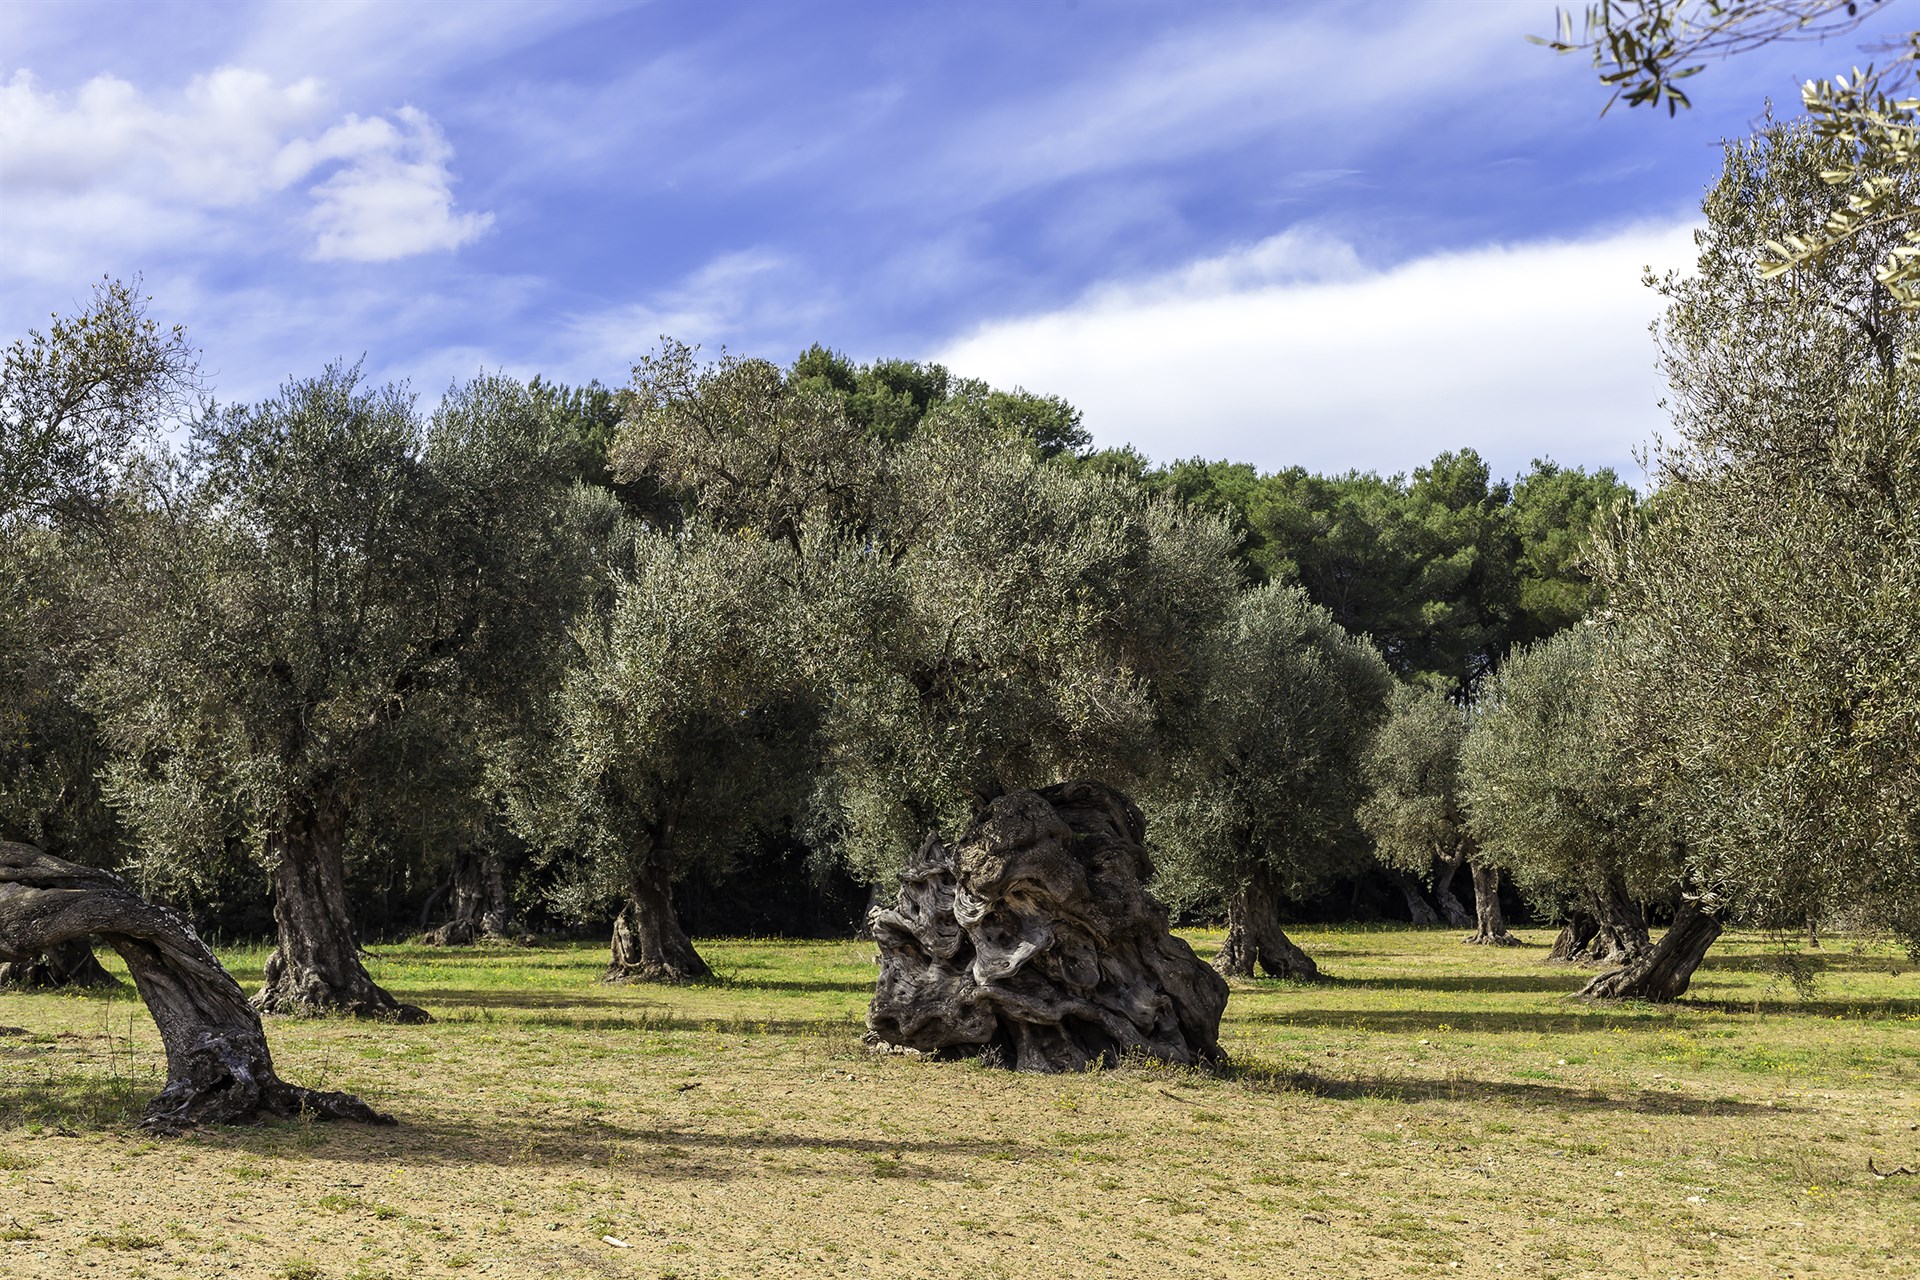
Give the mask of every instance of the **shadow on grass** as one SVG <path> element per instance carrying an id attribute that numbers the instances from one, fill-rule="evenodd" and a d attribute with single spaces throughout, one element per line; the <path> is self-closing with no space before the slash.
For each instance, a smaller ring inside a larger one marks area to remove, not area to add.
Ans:
<path id="1" fill-rule="evenodd" d="M 1640 1026 L 1671 1022 L 1683 1013 L 1703 1009 L 1701 1005 L 1689 1002 L 1671 1006 L 1631 1006 L 1579 1005 L 1566 1011 L 1488 1012 L 1466 1010 L 1382 1011 L 1325 1008 L 1234 1012 L 1230 1004 L 1226 1022 L 1267 1026 L 1306 1026 L 1402 1034 L 1429 1033 L 1444 1024 L 1453 1031 L 1465 1033 L 1525 1033 L 1551 1035 L 1606 1032 L 1621 1024 Z"/>
<path id="2" fill-rule="evenodd" d="M 1701 971 L 1713 970 L 1781 975 L 1787 975 L 1803 965 L 1815 974 L 1836 973 L 1875 973 L 1897 976 L 1920 968 L 1920 964 L 1900 956 L 1850 954 L 1837 950 L 1827 951 L 1762 952 L 1755 954 L 1708 954 L 1699 965 Z"/>
<path id="3" fill-rule="evenodd" d="M 723 1134 L 666 1126 L 629 1126 L 590 1116 L 558 1118 L 520 1114 L 475 1120 L 417 1119 L 402 1115 L 398 1129 L 372 1129 L 349 1124 L 287 1123 L 250 1128 L 227 1127 L 196 1131 L 188 1140 L 263 1156 L 291 1156 L 315 1160 L 397 1162 L 412 1166 L 490 1167 L 503 1165 L 597 1169 L 640 1178 L 718 1180 L 757 1175 L 769 1159 L 838 1156 L 859 1157 L 864 1163 L 841 1171 L 847 1179 L 871 1180 L 879 1162 L 887 1163 L 882 1175 L 958 1178 L 963 1174 L 908 1164 L 910 1158 L 957 1157 L 975 1161 L 1024 1159 L 1051 1154 L 1044 1149 L 988 1138 L 899 1139 L 875 1136 L 834 1136 L 769 1131 Z"/>
<path id="4" fill-rule="evenodd" d="M 1358 978 L 1328 977 L 1321 985 L 1331 988 L 1477 993 L 1556 992 L 1572 993 L 1592 977 L 1579 971 L 1559 967 L 1544 972 L 1491 975 L 1447 975 L 1424 977 L 1399 976 Z"/>
<path id="5" fill-rule="evenodd" d="M 1339 1078 L 1310 1073 L 1227 1067 L 1222 1077 L 1261 1091 L 1303 1093 L 1334 1100 L 1383 1100 L 1411 1103 L 1448 1102 L 1484 1102 L 1554 1111 L 1604 1111 L 1693 1116 L 1726 1116 L 1767 1113 L 1780 1114 L 1784 1109 L 1725 1099 L 1709 1099 L 1671 1092 L 1634 1091 L 1620 1096 L 1599 1090 L 1552 1084 L 1460 1078 L 1434 1079 L 1379 1076 Z"/>
<path id="6" fill-rule="evenodd" d="M 1698 1009 L 1735 1016 L 1761 1015 L 1871 1021 L 1920 1019 L 1920 999 L 1859 1000 L 1786 997 L 1754 1000 L 1688 1000 L 1680 1007 Z"/>

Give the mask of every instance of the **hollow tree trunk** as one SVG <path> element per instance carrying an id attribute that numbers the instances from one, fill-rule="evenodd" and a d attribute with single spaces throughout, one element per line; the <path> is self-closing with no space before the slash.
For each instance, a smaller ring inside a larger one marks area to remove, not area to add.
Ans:
<path id="1" fill-rule="evenodd" d="M 1628 894 L 1623 883 L 1615 878 L 1593 897 L 1594 912 L 1599 922 L 1598 934 L 1588 947 L 1589 957 L 1599 965 L 1620 967 L 1631 965 L 1646 955 L 1652 947 L 1643 909 Z"/>
<path id="2" fill-rule="evenodd" d="M 1468 927 L 1476 923 L 1452 889 L 1461 865 L 1467 860 L 1463 854 L 1451 858 L 1439 858 L 1435 859 L 1433 880 L 1435 901 L 1441 915 L 1450 927 Z"/>
<path id="3" fill-rule="evenodd" d="M 294 822 L 274 840 L 273 908 L 278 944 L 265 963 L 263 988 L 252 998 L 255 1008 L 264 1013 L 307 1015 L 343 1013 L 358 1017 L 414 1023 L 432 1020 L 421 1008 L 399 1002 L 373 981 L 362 963 L 348 915 L 338 817 L 321 810 Z"/>
<path id="4" fill-rule="evenodd" d="M 432 945 L 465 945 L 481 939 L 503 940 L 507 938 L 510 914 L 505 885 L 504 862 L 497 854 L 464 851 L 454 855 L 452 879 L 451 916 L 447 923 L 427 933 L 423 940 Z"/>
<path id="5" fill-rule="evenodd" d="M 113 874 L 54 858 L 26 845 L 0 841 L 0 960 L 15 961 L 96 935 L 122 956 L 161 1034 L 167 1061 L 166 1087 L 146 1106 L 142 1128 L 169 1134 L 204 1123 L 245 1123 L 304 1114 L 374 1123 L 393 1123 L 352 1095 L 310 1090 L 283 1082 L 275 1072 L 260 1019 L 233 978 L 181 917 L 140 897 Z"/>
<path id="6" fill-rule="evenodd" d="M 1596 976 L 1580 994 L 1590 999 L 1638 999 L 1655 1002 L 1674 1001 L 1687 990 L 1693 973 L 1723 929 L 1719 920 L 1690 900 L 1684 900 L 1676 911 L 1674 920 L 1658 944 L 1627 965 Z"/>
<path id="7" fill-rule="evenodd" d="M 609 982 L 684 982 L 710 977 L 711 971 L 679 924 L 672 903 L 670 874 L 662 864 L 650 862 L 630 878 L 627 900 L 613 926 L 611 962 L 603 978 Z"/>
<path id="8" fill-rule="evenodd" d="M 87 938 L 73 938 L 49 948 L 38 955 L 15 962 L 0 964 L 0 986 L 29 990 L 46 990 L 71 987 L 106 988 L 117 985 L 112 975 L 101 966 Z"/>
<path id="9" fill-rule="evenodd" d="M 1476 911 L 1476 929 L 1464 940 L 1471 944 L 1505 946 L 1519 945 L 1519 940 L 1507 931 L 1498 895 L 1499 871 L 1476 862 L 1471 865 L 1471 869 Z"/>
<path id="10" fill-rule="evenodd" d="M 1256 965 L 1269 976 L 1304 981 L 1317 980 L 1320 976 L 1316 962 L 1286 936 L 1279 923 L 1279 897 L 1267 873 L 1258 870 L 1229 904 L 1227 937 L 1212 966 L 1225 977 L 1253 977 Z"/>
<path id="11" fill-rule="evenodd" d="M 1549 962 L 1578 963 L 1586 959 L 1588 951 L 1600 929 L 1599 921 L 1592 913 L 1579 909 L 1572 909 L 1547 958 Z"/>
<path id="12" fill-rule="evenodd" d="M 1400 890 L 1405 900 L 1412 922 L 1416 926 L 1428 926 L 1440 924 L 1440 917 L 1426 900 L 1417 881 L 1412 875 L 1404 871 L 1394 870 L 1389 876 Z"/>

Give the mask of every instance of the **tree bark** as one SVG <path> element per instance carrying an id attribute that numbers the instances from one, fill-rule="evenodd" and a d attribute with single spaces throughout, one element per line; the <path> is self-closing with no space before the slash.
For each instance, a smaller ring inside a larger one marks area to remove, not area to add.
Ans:
<path id="1" fill-rule="evenodd" d="M 1267 872 L 1257 869 L 1242 890 L 1229 903 L 1227 937 L 1212 966 L 1225 977 L 1253 977 L 1256 963 L 1268 976 L 1303 981 L 1319 980 L 1317 964 L 1284 933 L 1279 923 L 1279 897 Z"/>
<path id="2" fill-rule="evenodd" d="M 423 940 L 430 945 L 466 945 L 482 939 L 505 940 L 509 938 L 510 910 L 506 892 L 504 863 L 497 854 L 464 851 L 453 855 L 451 917 L 447 923 L 426 933 Z"/>
<path id="3" fill-rule="evenodd" d="M 1452 858 L 1436 858 L 1434 866 L 1434 898 L 1441 915 L 1450 927 L 1468 927 L 1474 925 L 1475 920 L 1452 890 L 1460 867 L 1466 861 L 1465 854 L 1458 854 Z"/>
<path id="4" fill-rule="evenodd" d="M 168 909 L 147 902 L 112 874 L 60 860 L 27 845 L 0 841 L 0 961 L 24 960 L 73 940 L 98 936 L 121 955 L 161 1034 L 167 1061 L 167 1085 L 146 1107 L 142 1128 L 169 1135 L 205 1123 L 248 1123 L 303 1114 L 389 1125 L 393 1120 L 348 1094 L 310 1090 L 283 1082 L 275 1072 L 260 1019 L 237 984 L 185 921 Z"/>
<path id="5" fill-rule="evenodd" d="M 38 955 L 14 962 L 0 964 L 0 988 L 10 987 L 27 990 L 48 990 L 68 987 L 109 988 L 117 985 L 115 979 L 99 962 L 87 938 L 73 938 L 49 948 Z"/>
<path id="6" fill-rule="evenodd" d="M 425 1010 L 398 1001 L 371 979 L 363 964 L 348 916 L 338 816 L 321 809 L 296 820 L 274 840 L 273 907 L 278 945 L 265 964 L 263 987 L 252 999 L 259 1012 L 308 1016 L 335 1013 L 409 1023 L 431 1021 Z"/>
<path id="7" fill-rule="evenodd" d="M 650 862 L 630 877 L 627 900 L 613 926 L 611 962 L 603 978 L 608 982 L 686 982 L 710 977 L 712 972 L 678 922 L 672 903 L 670 872 L 660 863 Z"/>
<path id="8" fill-rule="evenodd" d="M 1623 966 L 1631 965 L 1645 956 L 1652 947 L 1643 909 L 1628 894 L 1623 883 L 1614 877 L 1605 888 L 1594 895 L 1594 912 L 1599 922 L 1598 934 L 1588 949 L 1589 957 L 1600 965 Z"/>
<path id="9" fill-rule="evenodd" d="M 1153 874 L 1144 817 L 1129 798 L 1102 783 L 1078 781 L 1004 795 L 989 802 L 951 851 L 930 836 L 904 870 L 896 902 L 872 920 L 882 962 L 867 1020 L 871 1040 L 942 1058 L 964 1056 L 1022 1072 L 1076 1071 L 1142 1056 L 1189 1066 L 1220 1062 L 1219 1025 L 1229 994 L 1226 982 L 1169 930 L 1166 910 L 1144 887 Z"/>
<path id="10" fill-rule="evenodd" d="M 1723 928 L 1719 920 L 1690 900 L 1684 900 L 1676 912 L 1673 922 L 1659 943 L 1623 967 L 1596 976 L 1580 994 L 1589 999 L 1637 999 L 1660 1003 L 1675 1000 L 1688 989 L 1692 975 Z"/>
<path id="11" fill-rule="evenodd" d="M 1580 963 L 1587 958 L 1588 950 L 1599 931 L 1599 921 L 1592 913 L 1577 908 L 1571 910 L 1547 958 L 1549 962 Z"/>
<path id="12" fill-rule="evenodd" d="M 1476 930 L 1464 940 L 1470 944 L 1504 946 L 1519 945 L 1519 940 L 1507 931 L 1498 895 L 1499 871 L 1476 862 L 1471 865 L 1471 869 L 1476 911 Z"/>
<path id="13" fill-rule="evenodd" d="M 1390 877 L 1403 894 L 1413 925 L 1418 926 L 1428 926 L 1440 924 L 1440 918 L 1422 894 L 1418 881 L 1409 872 L 1395 870 L 1390 873 Z"/>

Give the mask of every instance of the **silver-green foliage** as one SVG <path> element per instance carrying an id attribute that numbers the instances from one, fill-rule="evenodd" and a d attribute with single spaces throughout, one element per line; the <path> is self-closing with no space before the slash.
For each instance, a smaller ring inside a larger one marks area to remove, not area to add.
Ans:
<path id="1" fill-rule="evenodd" d="M 560 469 L 543 424 L 516 383 L 486 376 L 453 391 L 431 421 L 423 420 L 406 390 L 365 386 L 357 370 L 334 367 L 315 378 L 289 382 L 274 399 L 212 413 L 196 425 L 192 453 L 161 477 L 122 545 L 132 571 L 111 620 L 112 645 L 88 676 L 85 693 L 118 753 L 107 786 L 139 835 L 142 874 L 151 881 L 193 886 L 214 859 L 243 850 L 267 861 L 288 829 L 324 819 L 362 852 L 444 848 L 468 838 L 476 820 L 472 801 L 487 710 L 565 622 L 561 603 L 582 571 L 554 553 L 571 536 L 556 518 L 565 502 Z"/>
<path id="2" fill-rule="evenodd" d="M 1708 197 L 1698 271 L 1663 283 L 1671 302 L 1661 333 L 1674 393 L 1675 433 L 1657 453 L 1661 491 L 1650 521 L 1622 527 L 1601 546 L 1601 574 L 1621 636 L 1609 679 L 1623 728 L 1684 834 L 1693 876 L 1752 918 L 1782 922 L 1860 908 L 1920 936 L 1920 385 L 1915 320 L 1875 277 L 1894 232 L 1865 233 L 1777 279 L 1761 280 L 1750 268 L 1754 244 L 1819 219 L 1845 192 L 1822 181 L 1833 147 L 1806 127 L 1776 127 L 1728 150 L 1725 174 Z"/>
<path id="3" fill-rule="evenodd" d="M 1155 846 L 1164 853 L 1161 888 L 1177 902 L 1215 901 L 1236 889 L 1257 871 L 1281 894 L 1299 897 L 1363 856 L 1366 842 L 1353 816 L 1365 793 L 1363 769 L 1368 745 L 1385 716 L 1394 682 L 1373 644 L 1347 632 L 1297 587 L 1267 585 L 1242 593 L 1200 647 L 1199 696 L 1185 709 L 1175 740 L 1180 747 L 1146 804 Z"/>
<path id="4" fill-rule="evenodd" d="M 1673 889 L 1676 878 L 1675 850 L 1649 790 L 1636 779 L 1634 751 L 1615 734 L 1602 658 L 1618 644 L 1602 625 L 1585 625 L 1514 652 L 1488 682 L 1461 756 L 1461 783 L 1469 830 L 1486 860 L 1507 870 L 1527 893 L 1548 902 L 1578 891 L 1600 892 L 1617 882 L 1639 897 L 1652 898 Z"/>
<path id="5" fill-rule="evenodd" d="M 1460 791 L 1460 759 L 1468 729 L 1468 710 L 1439 690 L 1402 685 L 1395 689 L 1390 714 L 1368 748 L 1365 758 L 1366 797 L 1357 810 L 1361 825 L 1373 839 L 1376 855 L 1393 867 L 1425 876 L 1436 858 L 1450 860 L 1462 853 L 1466 835 Z"/>
<path id="6" fill-rule="evenodd" d="M 549 757 L 526 763 L 507 792 L 511 816 L 523 836 L 563 864 L 554 904 L 567 914 L 589 919 L 646 867 L 675 874 L 695 859 L 724 860 L 740 843 L 792 812 L 805 781 L 811 722 L 797 655 L 788 548 L 751 532 L 730 535 L 695 522 L 672 534 L 626 528 L 628 544 L 608 603 L 584 615 L 571 630 L 576 653 L 553 706 Z"/>

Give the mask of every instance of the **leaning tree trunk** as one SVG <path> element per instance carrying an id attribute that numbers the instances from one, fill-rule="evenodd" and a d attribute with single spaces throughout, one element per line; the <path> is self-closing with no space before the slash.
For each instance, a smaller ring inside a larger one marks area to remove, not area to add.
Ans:
<path id="1" fill-rule="evenodd" d="M 263 985 L 252 1001 L 260 1012 L 305 1015 L 344 1013 L 359 1017 L 414 1023 L 432 1020 L 423 1009 L 399 1002 L 373 981 L 361 961 L 359 947 L 349 922 L 338 817 L 320 812 L 294 824 L 274 840 L 273 907 L 278 945 L 265 964 Z"/>
<path id="2" fill-rule="evenodd" d="M 1464 855 L 1458 854 L 1452 858 L 1439 858 L 1435 859 L 1433 881 L 1435 902 L 1447 925 L 1454 928 L 1471 926 L 1476 922 L 1452 889 L 1460 867 L 1466 860 Z"/>
<path id="3" fill-rule="evenodd" d="M 452 874 L 451 917 L 447 923 L 424 934 L 424 941 L 431 945 L 466 945 L 482 939 L 507 940 L 510 914 L 505 885 L 505 866 L 498 854 L 463 851 L 454 855 Z"/>
<path id="4" fill-rule="evenodd" d="M 1638 999 L 1660 1003 L 1675 1000 L 1688 989 L 1692 975 L 1723 928 L 1719 920 L 1691 900 L 1684 900 L 1676 911 L 1673 922 L 1658 944 L 1624 967 L 1596 976 L 1580 994 L 1592 999 Z"/>
<path id="5" fill-rule="evenodd" d="M 614 924 L 611 962 L 603 978 L 609 982 L 686 982 L 710 977 L 712 972 L 678 922 L 672 903 L 670 872 L 661 864 L 651 861 L 630 878 L 627 900 Z"/>
<path id="6" fill-rule="evenodd" d="M 142 1128 L 172 1134 L 203 1123 L 245 1123 L 304 1114 L 374 1123 L 393 1123 L 352 1095 L 311 1090 L 285 1083 L 276 1074 L 259 1017 L 240 988 L 183 918 L 145 900 L 113 874 L 56 859 L 30 846 L 0 841 L 0 960 L 17 961 L 95 935 L 120 953 L 161 1034 L 167 1061 L 166 1087 L 146 1106 Z"/>
<path id="7" fill-rule="evenodd" d="M 1412 922 L 1416 926 L 1428 926 L 1440 924 L 1440 917 L 1426 900 L 1417 881 L 1410 873 L 1400 870 L 1393 870 L 1389 876 L 1403 894 Z"/>
<path id="8" fill-rule="evenodd" d="M 1578 963 L 1585 959 L 1588 949 L 1599 930 L 1599 921 L 1590 912 L 1576 908 L 1571 910 L 1546 959 L 1550 962 L 1565 963 Z"/>
<path id="9" fill-rule="evenodd" d="M 1258 869 L 1229 904 L 1227 937 L 1212 966 L 1226 977 L 1253 977 L 1256 965 L 1269 976 L 1311 982 L 1321 978 L 1315 961 L 1286 936 L 1279 923 L 1279 897 L 1267 872 Z"/>
<path id="10" fill-rule="evenodd" d="M 1464 940 L 1470 944 L 1505 946 L 1520 945 L 1519 940 L 1507 931 L 1498 895 L 1499 873 L 1497 869 L 1476 862 L 1470 865 L 1476 910 L 1476 930 Z"/>
<path id="11" fill-rule="evenodd" d="M 117 985 L 115 979 L 99 962 L 89 941 L 82 937 L 70 939 L 47 949 L 38 955 L 0 965 L 0 988 L 43 990 L 77 987 L 92 988 L 109 988 Z"/>

